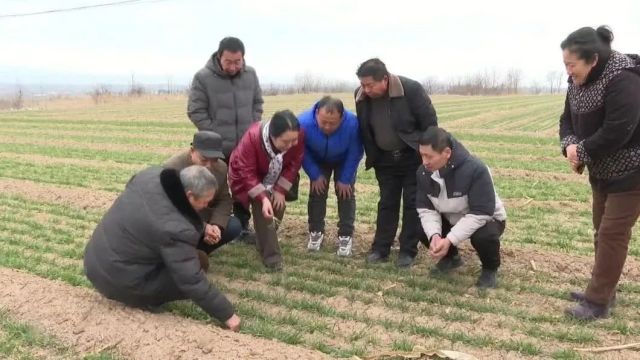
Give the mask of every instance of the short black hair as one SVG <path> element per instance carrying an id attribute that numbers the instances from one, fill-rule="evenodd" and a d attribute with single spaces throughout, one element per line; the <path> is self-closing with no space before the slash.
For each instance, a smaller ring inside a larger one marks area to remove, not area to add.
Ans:
<path id="1" fill-rule="evenodd" d="M 245 48 L 243 42 L 239 39 L 235 37 L 225 37 L 220 41 L 217 53 L 218 56 L 222 56 L 223 51 L 227 51 L 232 53 L 241 52 L 242 56 L 246 55 L 245 54 Z"/>
<path id="2" fill-rule="evenodd" d="M 358 68 L 356 74 L 358 78 L 368 77 L 370 76 L 376 81 L 381 81 L 384 77 L 389 75 L 388 71 L 385 64 L 378 58 L 372 58 L 362 63 Z"/>
<path id="3" fill-rule="evenodd" d="M 340 99 L 331 97 L 327 95 L 320 99 L 317 106 L 317 110 L 324 109 L 329 113 L 338 112 L 341 117 L 344 113 L 344 107 L 343 103 Z"/>
<path id="4" fill-rule="evenodd" d="M 300 127 L 299 122 L 295 114 L 289 110 L 284 110 L 274 113 L 269 125 L 269 136 L 276 138 L 280 136 L 287 131 L 299 131 Z"/>
<path id="5" fill-rule="evenodd" d="M 588 62 L 593 62 L 596 54 L 597 54 L 602 58 L 603 55 L 609 53 L 611 49 L 611 44 L 614 38 L 612 30 L 607 26 L 603 25 L 594 30 L 592 27 L 583 27 L 571 33 L 566 39 L 561 42 L 561 50 L 567 50 L 572 53 L 577 55 L 579 58 Z"/>
<path id="6" fill-rule="evenodd" d="M 445 130 L 436 126 L 429 126 L 426 131 L 421 134 L 419 141 L 419 145 L 427 146 L 431 146 L 433 150 L 441 154 L 447 147 L 452 149 L 453 147 L 452 135 Z"/>

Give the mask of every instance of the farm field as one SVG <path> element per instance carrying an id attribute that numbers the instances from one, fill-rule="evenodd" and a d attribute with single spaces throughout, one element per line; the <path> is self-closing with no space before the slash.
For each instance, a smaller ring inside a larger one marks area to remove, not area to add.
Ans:
<path id="1" fill-rule="evenodd" d="M 289 204 L 279 233 L 286 263 L 283 274 L 265 273 L 254 248 L 239 244 L 227 245 L 212 255 L 209 278 L 230 297 L 244 323 L 240 335 L 223 330 L 190 301 L 171 303 L 166 314 L 143 313 L 100 298 L 81 272 L 84 246 L 98 221 L 135 171 L 162 163 L 173 154 L 188 147 L 195 129 L 186 116 L 186 97 L 152 97 L 112 99 L 97 105 L 89 99 L 58 100 L 34 105 L 33 109 L 0 114 L 0 358 L 24 359 L 253 358 L 262 359 L 363 358 L 387 351 L 410 351 L 415 347 L 455 350 L 486 359 L 640 359 L 639 349 L 597 353 L 574 350 L 640 342 L 640 236 L 635 231 L 612 318 L 587 324 L 563 316 L 568 291 L 585 288 L 592 263 L 591 195 L 586 175 L 574 175 L 559 151 L 556 126 L 564 101 L 563 95 L 481 97 L 433 96 L 440 125 L 453 133 L 467 148 L 490 166 L 496 186 L 508 212 L 507 230 L 502 240 L 502 264 L 498 289 L 479 293 L 473 285 L 481 267 L 469 243 L 461 251 L 466 264 L 449 277 L 429 277 L 432 262 L 421 247 L 416 267 L 399 271 L 392 263 L 370 267 L 363 262 L 374 232 L 378 190 L 373 171 L 358 171 L 355 253 L 351 259 L 337 259 L 333 245 L 337 215 L 334 197 L 329 196 L 326 241 L 320 254 L 306 252 L 308 178 L 302 173 L 299 200 Z M 321 94 L 265 97 L 265 119 L 278 110 L 288 108 L 297 113 L 309 107 Z M 354 109 L 351 94 L 340 94 L 348 108 Z"/>

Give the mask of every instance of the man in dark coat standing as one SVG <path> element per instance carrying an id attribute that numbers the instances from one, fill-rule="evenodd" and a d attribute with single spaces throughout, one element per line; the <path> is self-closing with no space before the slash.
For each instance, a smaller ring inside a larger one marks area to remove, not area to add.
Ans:
<path id="1" fill-rule="evenodd" d="M 152 167 L 137 173 L 127 184 L 125 190 L 116 200 L 97 226 L 85 250 L 84 265 L 86 276 L 101 294 L 106 297 L 133 306 L 146 308 L 160 305 L 166 302 L 183 299 L 191 299 L 211 316 L 224 323 L 234 332 L 240 329 L 240 320 L 227 298 L 209 282 L 199 262 L 196 247 L 204 236 L 204 224 L 197 212 L 205 208 L 213 198 L 217 187 L 216 178 L 204 167 L 195 165 L 186 168 L 179 173 L 175 170 Z"/>
<path id="2" fill-rule="evenodd" d="M 356 110 L 366 156 L 365 169 L 374 168 L 380 191 L 380 199 L 378 203 L 377 226 L 371 250 L 367 258 L 368 263 L 386 262 L 398 227 L 401 198 L 403 203 L 402 229 L 399 236 L 400 252 L 396 263 L 397 267 L 409 267 L 413 265 L 417 250 L 418 241 L 424 238 L 420 225 L 416 207 L 416 172 L 421 163 L 421 159 L 418 153 L 418 138 L 429 126 L 437 126 L 437 118 L 435 110 L 423 87 L 416 81 L 389 73 L 384 63 L 376 57 L 362 63 L 356 73 L 362 85 L 355 90 Z"/>

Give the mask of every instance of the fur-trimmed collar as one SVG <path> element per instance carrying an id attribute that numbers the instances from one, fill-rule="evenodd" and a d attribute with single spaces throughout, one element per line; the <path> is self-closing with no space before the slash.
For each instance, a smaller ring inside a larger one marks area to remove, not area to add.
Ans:
<path id="1" fill-rule="evenodd" d="M 178 172 L 174 169 L 164 169 L 160 174 L 160 180 L 162 188 L 176 209 L 201 233 L 204 225 L 200 217 L 190 204 L 180 180 Z"/>
<path id="2" fill-rule="evenodd" d="M 389 79 L 388 84 L 388 94 L 390 98 L 401 97 L 405 95 L 403 86 L 399 77 L 399 76 L 389 73 L 388 78 Z M 356 102 L 362 101 L 368 98 L 360 86 L 356 95 Z"/>

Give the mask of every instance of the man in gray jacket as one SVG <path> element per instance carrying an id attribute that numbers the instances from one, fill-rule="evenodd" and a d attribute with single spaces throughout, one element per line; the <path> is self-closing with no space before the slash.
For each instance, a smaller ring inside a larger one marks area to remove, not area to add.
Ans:
<path id="1" fill-rule="evenodd" d="M 100 293 L 106 297 L 132 306 L 145 308 L 158 306 L 166 302 L 183 299 L 191 299 L 211 316 L 224 323 L 234 332 L 240 329 L 240 320 L 227 298 L 209 282 L 199 262 L 196 247 L 204 236 L 204 224 L 197 212 L 207 206 L 214 197 L 217 185 L 214 175 L 203 166 L 194 165 L 179 171 L 152 167 L 137 173 L 127 184 L 124 192 L 118 197 L 97 226 L 85 250 L 84 265 L 86 276 Z"/>
<path id="2" fill-rule="evenodd" d="M 438 273 L 447 273 L 463 264 L 458 252 L 458 246 L 469 238 L 482 263 L 482 271 L 475 286 L 482 288 L 494 288 L 496 284 L 496 275 L 500 262 L 500 237 L 505 229 L 506 219 L 506 211 L 495 190 L 489 170 L 486 165 L 469 153 L 462 145 L 443 129 L 433 126 L 423 133 L 419 141 L 419 149 L 423 165 L 417 170 L 417 188 L 416 205 L 423 229 L 429 240 L 430 256 L 439 260 L 433 272 Z"/>
<path id="3" fill-rule="evenodd" d="M 220 134 L 223 140 L 223 153 L 225 159 L 229 159 L 232 152 L 246 131 L 252 123 L 260 121 L 263 111 L 263 98 L 257 75 L 253 68 L 245 64 L 244 60 L 245 50 L 244 45 L 240 39 L 233 37 L 226 37 L 220 41 L 218 49 L 209 59 L 204 67 L 196 73 L 193 79 L 188 100 L 188 115 L 190 119 L 199 130 L 209 130 Z M 240 204 L 234 204 L 234 213 L 241 222 L 243 229 L 243 237 L 249 236 L 248 225 L 250 214 Z"/>

